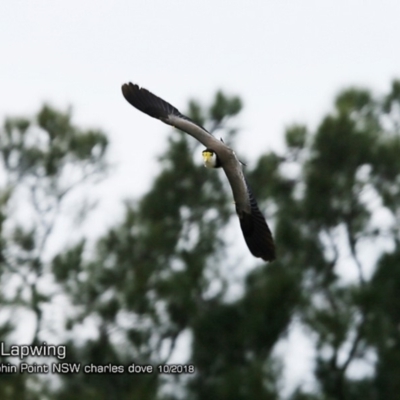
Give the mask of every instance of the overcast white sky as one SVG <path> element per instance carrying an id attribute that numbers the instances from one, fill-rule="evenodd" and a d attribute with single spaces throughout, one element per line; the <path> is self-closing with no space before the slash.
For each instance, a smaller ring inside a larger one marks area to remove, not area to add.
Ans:
<path id="1" fill-rule="evenodd" d="M 188 100 L 193 97 L 208 103 L 218 87 L 241 96 L 245 105 L 240 121 L 242 131 L 237 152 L 249 158 L 269 149 L 281 147 L 283 127 L 297 120 L 313 125 L 330 106 L 334 95 L 340 88 L 355 84 L 365 85 L 377 91 L 386 90 L 394 77 L 400 77 L 399 25 L 400 5 L 398 1 L 346 0 L 324 1 L 317 0 L 249 1 L 220 0 L 180 1 L 23 0 L 2 3 L 0 15 L 0 116 L 34 113 L 45 100 L 63 109 L 72 104 L 77 122 L 89 126 L 97 126 L 107 130 L 111 140 L 111 158 L 118 166 L 108 193 L 110 205 L 122 197 L 139 195 L 147 188 L 158 167 L 154 157 L 163 151 L 168 128 L 136 111 L 125 102 L 120 91 L 121 84 L 130 80 L 153 91 L 184 111 Z"/>
<path id="2" fill-rule="evenodd" d="M 270 149 L 281 149 L 284 127 L 293 122 L 304 122 L 312 126 L 330 109 L 333 97 L 340 89 L 349 85 L 364 85 L 378 92 L 387 90 L 392 79 L 400 76 L 400 1 L 345 0 L 325 1 L 318 0 L 246 1 L 230 0 L 175 1 L 35 0 L 2 1 L 0 16 L 0 116 L 34 114 L 45 100 L 63 109 L 72 104 L 76 123 L 105 129 L 111 140 L 110 160 L 117 165 L 112 178 L 102 186 L 100 210 L 108 210 L 98 214 L 96 230 L 110 225 L 121 210 L 120 199 L 128 197 L 137 197 L 147 189 L 159 167 L 155 157 L 163 152 L 168 127 L 138 112 L 126 103 L 119 88 L 123 82 L 132 81 L 151 90 L 184 112 L 188 99 L 195 98 L 208 103 L 218 87 L 242 97 L 245 107 L 239 121 L 242 131 L 236 152 L 248 159 Z"/>

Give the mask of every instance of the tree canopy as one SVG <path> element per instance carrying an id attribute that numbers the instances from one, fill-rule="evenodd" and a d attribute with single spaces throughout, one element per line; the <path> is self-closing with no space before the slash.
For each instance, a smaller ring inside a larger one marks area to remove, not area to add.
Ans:
<path id="1" fill-rule="evenodd" d="M 1 374 L 0 397 L 6 399 L 177 399 L 283 399 L 289 382 L 284 380 L 281 361 L 274 350 L 298 321 L 307 333 L 314 347 L 314 388 L 297 387 L 286 396 L 290 400 L 397 399 L 400 388 L 400 302 L 400 156 L 400 82 L 395 80 L 387 94 L 379 96 L 364 88 L 350 88 L 338 93 L 331 111 L 323 117 L 314 132 L 302 124 L 289 125 L 285 132 L 286 149 L 281 152 L 266 150 L 244 170 L 264 214 L 271 220 L 277 247 L 277 260 L 268 264 L 255 260 L 250 266 L 230 257 L 229 231 L 239 228 L 224 174 L 207 170 L 193 156 L 202 150 L 193 138 L 174 130 L 159 161 L 162 167 L 145 196 L 124 202 L 124 218 L 102 235 L 91 251 L 85 237 L 51 255 L 49 240 L 71 194 L 105 176 L 108 138 L 101 130 L 77 128 L 70 113 L 44 105 L 34 118 L 7 118 L 0 132 L 0 155 L 5 176 L 0 192 L 0 341 L 12 345 L 21 326 L 33 326 L 30 345 L 53 341 L 67 345 L 67 359 L 53 361 L 99 365 L 124 365 L 125 373 L 38 374 Z M 240 98 L 218 91 L 209 107 L 190 101 L 187 115 L 234 146 L 238 131 L 234 120 L 243 107 Z M 158 372 L 156 366 L 174 364 L 194 365 L 194 373 L 172 374 Z M 234 270 L 248 269 L 240 290 L 232 291 Z M 125 372 L 131 364 L 155 366 L 155 372 L 145 374 Z M 65 305 L 61 327 L 56 325 L 49 310 L 57 310 L 60 297 Z M 16 364 L 15 357 L 2 356 L 0 362 Z M 76 209 L 83 216 L 87 210 Z M 90 339 L 83 332 L 90 330 Z"/>

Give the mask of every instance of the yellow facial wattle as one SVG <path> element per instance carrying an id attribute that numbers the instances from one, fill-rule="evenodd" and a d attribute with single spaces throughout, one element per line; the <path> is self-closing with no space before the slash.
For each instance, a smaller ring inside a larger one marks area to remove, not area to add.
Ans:
<path id="1" fill-rule="evenodd" d="M 212 157 L 213 153 L 212 153 L 208 151 L 203 151 L 202 155 L 203 155 L 204 162 L 209 162 Z"/>

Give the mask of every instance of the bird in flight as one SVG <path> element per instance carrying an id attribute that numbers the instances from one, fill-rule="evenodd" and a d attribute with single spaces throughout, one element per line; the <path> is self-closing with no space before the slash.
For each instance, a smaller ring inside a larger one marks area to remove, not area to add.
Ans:
<path id="1" fill-rule="evenodd" d="M 242 164 L 236 156 L 235 152 L 222 141 L 218 140 L 201 126 L 179 112 L 177 108 L 145 89 L 131 83 L 122 85 L 122 94 L 130 104 L 142 112 L 165 123 L 183 131 L 192 136 L 207 148 L 202 152 L 205 167 L 216 168 L 222 167 L 231 186 L 237 213 L 246 244 L 253 255 L 266 261 L 271 261 L 275 259 L 275 247 L 271 232 L 262 213 L 259 209 L 256 201 L 243 174 Z"/>

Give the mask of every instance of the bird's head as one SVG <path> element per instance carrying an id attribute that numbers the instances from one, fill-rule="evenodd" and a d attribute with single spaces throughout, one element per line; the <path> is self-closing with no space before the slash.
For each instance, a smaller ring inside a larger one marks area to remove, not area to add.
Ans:
<path id="1" fill-rule="evenodd" d="M 205 149 L 202 153 L 204 164 L 205 167 L 210 168 L 217 168 L 221 166 L 220 163 L 219 159 L 217 155 L 213 150 L 209 149 Z"/>

